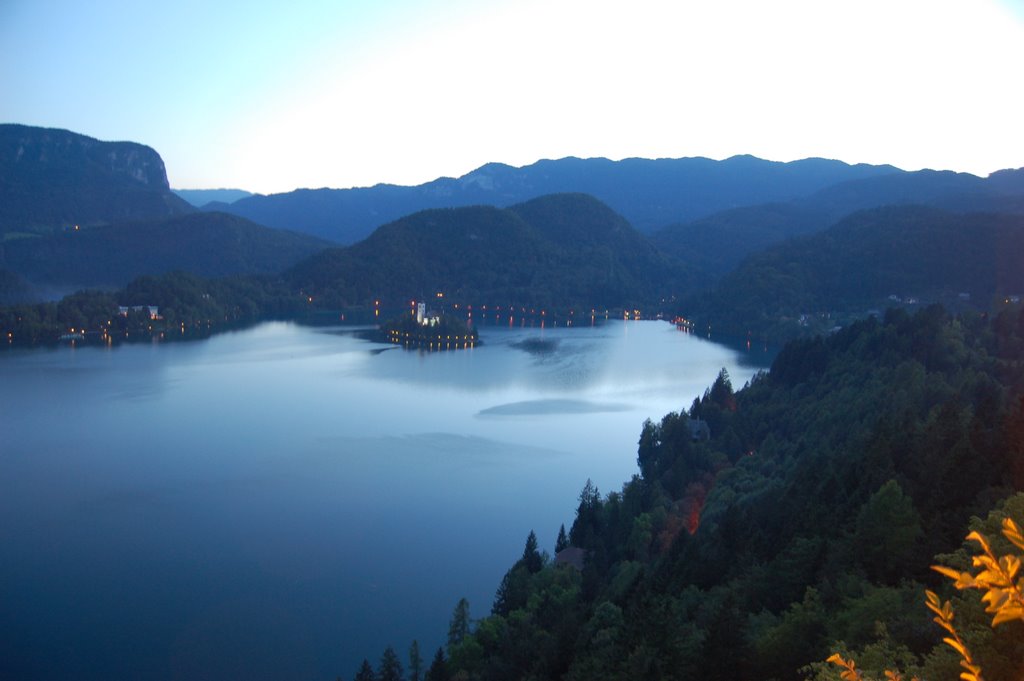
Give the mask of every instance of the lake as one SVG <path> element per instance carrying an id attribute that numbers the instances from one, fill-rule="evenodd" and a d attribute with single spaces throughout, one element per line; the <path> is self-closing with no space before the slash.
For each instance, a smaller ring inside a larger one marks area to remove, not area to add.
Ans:
<path id="1" fill-rule="evenodd" d="M 589 477 L 603 493 L 617 489 L 636 472 L 636 445 L 643 421 L 686 408 L 726 367 L 737 389 L 771 358 L 763 349 L 737 350 L 680 332 L 669 323 L 615 320 L 589 328 L 480 328 L 483 345 L 461 352 L 425 353 L 369 342 L 347 328 L 314 328 L 275 322 L 194 342 L 8 351 L 0 359 L 0 679 L 350 679 L 365 656 L 376 666 L 385 645 L 393 645 L 405 665 L 410 642 L 416 638 L 427 663 L 444 640 L 454 604 L 465 595 L 475 618 L 488 614 L 500 577 L 521 554 L 529 531 L 536 531 L 542 549 L 552 552 L 559 524 L 572 524 L 578 494 Z"/>

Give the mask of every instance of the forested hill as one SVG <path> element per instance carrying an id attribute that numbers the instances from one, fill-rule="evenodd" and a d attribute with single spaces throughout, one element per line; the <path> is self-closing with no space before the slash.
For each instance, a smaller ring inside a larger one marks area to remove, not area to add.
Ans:
<path id="1" fill-rule="evenodd" d="M 789 238 L 822 231 L 856 211 L 891 205 L 927 205 L 955 212 L 992 212 L 1024 215 L 1024 169 L 999 171 L 984 179 L 969 174 L 927 170 L 870 177 L 840 183 L 793 201 L 745 206 L 724 211 L 690 222 L 670 225 L 652 234 L 652 240 L 658 247 L 717 278 L 727 274 L 747 256 Z"/>
<path id="2" fill-rule="evenodd" d="M 327 243 L 308 235 L 262 227 L 237 216 L 220 213 L 191 213 L 171 218 L 122 223 L 60 232 L 51 235 L 0 242 L 0 271 L 5 268 L 38 286 L 73 288 L 95 286 L 123 286 L 136 277 L 181 270 L 207 277 L 217 277 L 238 274 L 276 273 L 327 247 Z"/>
<path id="3" fill-rule="evenodd" d="M 307 232 L 343 244 L 352 244 L 368 236 L 377 226 L 425 209 L 481 205 L 505 207 L 547 194 L 583 192 L 594 196 L 622 215 L 641 232 L 649 232 L 673 222 L 688 221 L 732 207 L 795 199 L 843 181 L 902 172 L 891 166 L 851 165 L 835 160 L 809 159 L 785 163 L 767 161 L 749 156 L 738 156 L 719 161 L 704 158 L 607 160 L 602 158 L 545 160 L 520 168 L 492 162 L 458 178 L 442 178 L 414 187 L 387 185 L 348 189 L 301 189 L 286 193 L 245 198 L 218 209 L 241 215 L 262 224 Z"/>
<path id="4" fill-rule="evenodd" d="M 365 305 L 380 298 L 392 304 L 441 291 L 447 298 L 480 305 L 578 305 L 621 307 L 654 303 L 696 283 L 694 275 L 677 262 L 660 254 L 647 240 L 607 206 L 587 195 L 569 194 L 544 197 L 506 209 L 483 206 L 423 211 L 378 228 L 369 238 L 351 247 L 327 250 L 285 273 L 286 280 L 327 306 Z"/>
<path id="5" fill-rule="evenodd" d="M 1024 216 L 988 214 L 960 214 L 919 206 L 892 206 L 854 214 L 825 231 L 781 243 L 751 257 L 723 279 L 713 291 L 683 304 L 682 313 L 696 322 L 699 328 L 728 334 L 782 339 L 816 331 L 821 332 L 891 305 L 942 302 L 953 306 L 968 305 L 985 310 L 1009 296 L 1024 293 Z"/>
<path id="6" fill-rule="evenodd" d="M 1024 314 L 1008 309 L 990 322 L 981 317 L 955 319 L 934 306 L 912 317 L 896 309 L 880 320 L 862 321 L 830 337 L 792 343 L 779 354 L 770 371 L 735 393 L 725 372 L 689 409 L 643 425 L 638 448 L 639 475 L 606 496 L 587 483 L 568 536 L 559 543 L 585 552 L 582 572 L 544 558 L 531 534 L 522 556 L 498 586 L 491 613 L 467 632 L 464 606 L 457 607 L 447 646 L 427 678 L 633 680 L 838 679 L 823 662 L 834 651 L 852 652 L 870 678 L 882 678 L 881 665 L 896 665 L 924 679 L 956 679 L 961 668 L 923 605 L 923 587 L 940 588 L 944 580 L 928 568 L 959 547 L 973 515 L 983 516 L 1024 485 Z M 975 595 L 972 607 L 955 597 L 958 621 L 977 659 L 994 678 L 1012 678 L 1022 653 L 1018 630 L 1006 625 L 993 633 Z M 711 437 L 694 440 L 690 418 L 707 424 Z M 1016 517 L 1024 513 L 1024 496 L 1017 496 L 1007 508 Z M 554 537 L 554 528 L 542 528 L 542 536 Z"/>
<path id="7" fill-rule="evenodd" d="M 170 191 L 162 158 L 152 149 L 132 142 L 104 142 L 69 131 L 0 123 L 0 233 L 49 233 L 58 229 L 170 216 L 191 212 L 193 208 Z"/>

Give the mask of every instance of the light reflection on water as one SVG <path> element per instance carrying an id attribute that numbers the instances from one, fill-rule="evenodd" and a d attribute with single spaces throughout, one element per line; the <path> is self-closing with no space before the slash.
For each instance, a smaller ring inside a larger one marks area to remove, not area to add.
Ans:
<path id="1" fill-rule="evenodd" d="M 311 329 L 275 322 L 193 343 L 13 352 L 0 358 L 0 624 L 0 678 L 329 678 L 352 675 L 363 656 L 375 661 L 388 643 L 403 653 L 415 637 L 426 655 L 442 642 L 451 610 L 458 597 L 468 596 L 476 617 L 487 613 L 500 576 L 519 554 L 531 528 L 550 552 L 559 523 L 570 525 L 578 491 L 589 476 L 605 492 L 617 488 L 635 472 L 635 447 L 642 421 L 689 405 L 725 366 L 738 387 L 757 369 L 757 360 L 653 322 L 614 322 L 594 327 L 532 329 L 484 327 L 482 345 L 464 352 L 424 353 L 368 342 L 348 329 Z"/>

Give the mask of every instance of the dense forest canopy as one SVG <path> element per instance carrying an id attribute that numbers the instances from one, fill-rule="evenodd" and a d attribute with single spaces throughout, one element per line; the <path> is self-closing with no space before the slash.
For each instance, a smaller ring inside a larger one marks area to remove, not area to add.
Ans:
<path id="1" fill-rule="evenodd" d="M 53 286 L 77 287 L 122 286 L 140 276 L 162 274 L 173 271 L 186 271 L 205 277 L 223 277 L 241 274 L 274 274 L 326 248 L 328 243 L 307 235 L 264 227 L 235 216 L 222 213 L 192 213 L 174 217 L 133 221 L 60 232 L 34 238 L 13 239 L 0 243 L 0 268 L 6 268 L 31 281 Z"/>
<path id="2" fill-rule="evenodd" d="M 999 213 L 1024 215 L 1024 170 L 1005 170 L 983 179 L 969 174 L 923 170 L 911 173 L 896 173 L 841 182 L 804 197 L 785 202 L 746 204 L 728 209 L 691 221 L 670 224 L 651 234 L 652 242 L 664 251 L 703 271 L 712 281 L 729 273 L 747 257 L 785 240 L 825 230 L 853 213 L 885 206 L 927 206 L 957 213 Z"/>
<path id="3" fill-rule="evenodd" d="M 606 307 L 649 306 L 695 284 L 694 274 L 678 261 L 660 253 L 619 215 L 592 197 L 575 193 L 544 197 L 506 209 L 483 206 L 423 211 L 383 226 L 365 240 L 348 248 L 330 249 L 286 271 L 285 279 L 329 306 L 365 305 L 380 299 L 394 303 L 443 291 L 447 297 L 477 305 L 579 305 Z"/>
<path id="4" fill-rule="evenodd" d="M 0 307 L 0 339 L 9 347 L 53 342 L 65 334 L 76 333 L 88 340 L 110 341 L 147 339 L 152 336 L 179 337 L 203 337 L 222 329 L 272 318 L 294 318 L 309 311 L 308 299 L 293 294 L 277 277 L 241 276 L 209 279 L 181 272 L 140 277 L 118 291 L 85 290 L 65 297 L 57 302 L 18 304 Z M 121 308 L 137 308 L 123 312 Z"/>
<path id="5" fill-rule="evenodd" d="M 1024 293 L 1024 216 L 993 214 L 960 214 L 923 206 L 891 206 L 856 213 L 824 231 L 786 241 L 748 258 L 710 292 L 689 298 L 680 308 L 685 316 L 696 319 L 698 328 L 744 336 L 748 333 L 776 340 L 829 331 L 871 314 L 879 314 L 889 306 L 901 304 L 919 308 L 938 301 L 949 308 L 962 307 L 985 311 L 999 308 Z"/>

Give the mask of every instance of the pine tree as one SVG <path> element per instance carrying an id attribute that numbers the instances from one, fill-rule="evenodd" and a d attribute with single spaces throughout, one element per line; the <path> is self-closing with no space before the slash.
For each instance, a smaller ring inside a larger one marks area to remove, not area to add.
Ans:
<path id="1" fill-rule="evenodd" d="M 599 530 L 599 518 L 601 506 L 601 500 L 599 490 L 588 477 L 584 487 L 579 496 L 579 505 L 577 509 L 577 515 L 569 534 L 570 543 L 574 546 L 589 549 L 591 540 Z"/>
<path id="2" fill-rule="evenodd" d="M 425 681 L 449 681 L 449 674 L 443 649 L 439 647 L 426 674 Z"/>
<path id="3" fill-rule="evenodd" d="M 543 568 L 543 560 L 538 549 L 538 542 L 535 533 L 531 530 L 528 536 L 524 549 L 522 560 L 527 569 L 531 573 L 537 573 Z"/>
<path id="4" fill-rule="evenodd" d="M 564 525 L 564 522 L 560 527 L 555 545 L 555 552 L 556 554 L 568 547 L 569 544 Z"/>
<path id="5" fill-rule="evenodd" d="M 354 681 L 376 681 L 376 676 L 373 669 L 368 660 L 364 658 L 361 666 L 354 678 Z"/>
<path id="6" fill-rule="evenodd" d="M 460 644 L 469 633 L 470 623 L 469 604 L 466 598 L 461 598 L 456 605 L 450 625 L 448 636 L 448 645 L 449 655 L 453 648 Z"/>
<path id="7" fill-rule="evenodd" d="M 709 396 L 712 403 L 724 410 L 735 411 L 736 407 L 736 403 L 733 389 L 730 377 L 726 369 L 723 367 L 710 390 Z"/>
<path id="8" fill-rule="evenodd" d="M 514 567 L 507 571 L 503 577 L 496 591 L 495 598 L 491 611 L 492 615 L 507 616 L 511 609 L 511 599 L 513 587 L 512 583 Z"/>
<path id="9" fill-rule="evenodd" d="M 383 654 L 378 668 L 377 677 L 377 681 L 404 681 L 403 676 L 403 670 L 398 657 L 394 649 L 388 645 Z"/>
<path id="10" fill-rule="evenodd" d="M 409 681 L 421 681 L 422 668 L 423 662 L 420 652 L 417 640 L 413 640 L 409 650 L 409 673 L 410 671 Z"/>

